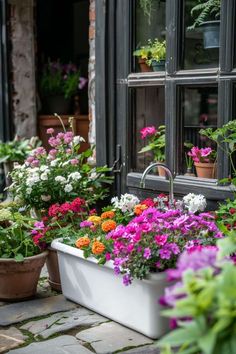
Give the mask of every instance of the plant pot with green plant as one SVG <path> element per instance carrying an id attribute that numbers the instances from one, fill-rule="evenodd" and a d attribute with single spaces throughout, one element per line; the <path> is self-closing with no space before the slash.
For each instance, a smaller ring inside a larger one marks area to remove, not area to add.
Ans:
<path id="1" fill-rule="evenodd" d="M 166 40 L 160 41 L 156 38 L 152 43 L 151 39 L 149 42 L 150 46 L 150 59 L 147 61 L 148 65 L 151 65 L 153 69 L 153 71 L 165 71 L 165 67 L 166 51 Z"/>
<path id="2" fill-rule="evenodd" d="M 37 285 L 41 270 L 45 262 L 47 256 L 47 252 L 35 245 L 31 233 L 35 220 L 30 217 L 30 215 L 19 211 L 19 207 L 14 203 L 10 204 L 2 203 L 0 206 L 0 300 L 17 301 L 33 297 L 36 293 Z"/>
<path id="3" fill-rule="evenodd" d="M 42 98 L 43 106 L 42 110 L 45 112 L 43 113 L 52 114 L 56 113 L 61 114 L 65 114 L 72 113 L 71 108 L 72 102 L 72 98 L 77 92 L 79 86 L 80 80 L 80 73 L 78 69 L 75 65 L 71 63 L 67 64 L 62 64 L 59 60 L 55 62 L 48 61 L 48 62 L 44 67 L 41 75 L 40 82 L 40 91 Z"/>
<path id="4" fill-rule="evenodd" d="M 198 27 L 203 31 L 204 47 L 206 49 L 219 48 L 219 38 L 220 22 L 220 18 L 221 0 L 199 0 L 199 3 L 191 9 L 191 15 L 194 17 L 197 13 L 197 17 L 194 19 L 194 23 L 187 29 L 193 29 Z"/>
<path id="5" fill-rule="evenodd" d="M 133 56 L 136 56 L 138 59 L 138 61 L 141 72 L 151 72 L 152 70 L 152 69 L 147 63 L 147 62 L 150 57 L 150 46 L 148 45 L 146 46 L 142 46 L 142 47 L 138 49 L 133 52 Z"/>
<path id="6" fill-rule="evenodd" d="M 160 125 L 157 130 L 154 126 L 149 126 L 145 127 L 140 130 L 141 135 L 141 139 L 143 139 L 143 140 L 147 138 L 148 144 L 143 147 L 139 152 L 140 153 L 145 153 L 151 151 L 153 152 L 154 158 L 153 156 L 154 162 L 159 162 L 164 163 L 165 161 L 165 125 Z M 158 172 L 161 177 L 165 176 L 165 172 L 163 168 L 162 167 L 158 167 Z"/>
<path id="7" fill-rule="evenodd" d="M 208 178 L 213 179 L 211 178 L 216 178 L 216 151 L 211 149 L 210 147 L 202 148 L 194 147 L 194 145 L 189 153 L 188 151 L 188 156 L 191 157 L 194 162 L 195 170 L 196 168 L 197 177 L 202 178 Z"/>

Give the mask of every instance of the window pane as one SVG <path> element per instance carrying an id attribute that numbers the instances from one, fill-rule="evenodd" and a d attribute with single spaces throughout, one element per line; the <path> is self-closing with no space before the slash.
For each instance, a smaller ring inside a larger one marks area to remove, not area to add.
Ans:
<path id="1" fill-rule="evenodd" d="M 142 58 L 145 64 L 146 63 L 146 59 L 150 59 L 150 45 L 149 40 L 152 44 L 156 38 L 157 40 L 163 42 L 165 39 L 165 12 L 166 0 L 154 0 L 150 1 L 136 0 L 135 4 L 135 33 L 134 50 L 138 50 L 142 47 L 149 47 L 140 53 L 137 52 L 135 56 L 135 71 L 153 71 L 151 63 L 146 67 L 142 65 L 140 66 L 139 62 Z M 162 70 L 166 70 L 163 66 Z"/>
<path id="2" fill-rule="evenodd" d="M 180 167 L 180 174 L 186 173 L 187 167 L 186 158 L 186 154 L 191 150 L 191 145 L 200 148 L 211 147 L 212 149 L 216 149 L 216 146 L 210 140 L 205 137 L 200 135 L 198 130 L 211 127 L 213 128 L 217 128 L 217 111 L 218 95 L 218 91 L 217 87 L 199 87 L 193 86 L 189 87 L 182 88 L 181 94 L 182 100 L 181 106 L 181 110 L 182 132 L 180 138 L 180 142 L 182 139 L 182 161 Z M 193 167 L 191 172 L 195 172 Z"/>
<path id="3" fill-rule="evenodd" d="M 165 92 L 164 87 L 151 87 L 147 88 L 139 88 L 135 90 L 133 97 L 134 101 L 133 128 L 134 129 L 133 134 L 134 140 L 132 141 L 133 153 L 133 157 L 131 160 L 133 164 L 132 169 L 135 171 L 142 172 L 150 163 L 154 161 L 155 157 L 153 151 L 148 151 L 143 153 L 139 153 L 140 150 L 150 142 L 151 135 L 149 135 L 144 139 L 141 138 L 140 130 L 146 127 L 154 126 L 157 130 L 161 126 L 165 124 L 165 109 L 164 98 Z M 163 150 L 164 153 L 164 147 Z"/>
<path id="4" fill-rule="evenodd" d="M 219 14 L 220 10 L 220 0 L 216 0 L 214 3 L 216 4 L 214 8 L 210 8 L 208 12 L 206 10 L 206 16 L 202 16 L 205 10 L 204 6 L 201 10 L 198 10 L 198 6 L 203 5 L 201 1 L 200 5 L 198 0 L 184 0 L 184 43 L 182 55 L 182 63 L 181 67 L 184 69 L 200 69 L 205 68 L 218 67 L 219 57 L 219 40 L 220 18 Z"/>

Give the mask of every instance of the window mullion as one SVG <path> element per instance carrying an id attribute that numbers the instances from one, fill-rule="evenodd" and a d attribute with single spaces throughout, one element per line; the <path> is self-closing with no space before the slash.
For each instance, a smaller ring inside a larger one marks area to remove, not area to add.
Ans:
<path id="1" fill-rule="evenodd" d="M 178 69 L 180 59 L 178 53 L 180 53 L 179 49 L 180 43 L 180 35 L 181 29 L 180 12 L 182 7 L 180 0 L 166 0 L 166 40 L 167 44 L 166 57 L 166 66 L 167 74 L 170 75 L 174 74 Z"/>
<path id="2" fill-rule="evenodd" d="M 236 28 L 235 23 L 235 12 L 236 2 L 231 0 L 221 0 L 221 15 L 220 38 L 220 51 L 219 55 L 220 71 L 224 73 L 224 72 L 228 72 L 232 71 L 233 67 L 233 55 L 235 39 L 235 32 Z"/>

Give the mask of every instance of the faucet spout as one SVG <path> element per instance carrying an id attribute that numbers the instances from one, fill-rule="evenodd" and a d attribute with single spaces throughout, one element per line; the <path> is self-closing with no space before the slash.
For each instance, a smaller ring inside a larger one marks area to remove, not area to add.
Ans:
<path id="1" fill-rule="evenodd" d="M 164 164 L 159 162 L 154 162 L 145 169 L 141 177 L 140 186 L 141 188 L 145 188 L 145 182 L 147 174 L 154 168 L 157 167 L 162 167 L 166 172 L 169 178 L 169 202 L 171 206 L 174 204 L 174 198 L 173 187 L 174 177 L 173 172 L 170 170 L 171 169 Z"/>

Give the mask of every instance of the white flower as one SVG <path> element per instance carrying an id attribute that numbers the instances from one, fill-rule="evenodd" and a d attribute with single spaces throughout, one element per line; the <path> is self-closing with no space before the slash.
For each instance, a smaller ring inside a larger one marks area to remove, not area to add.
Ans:
<path id="1" fill-rule="evenodd" d="M 45 180 L 44 181 L 48 180 L 48 174 L 45 172 L 41 174 L 41 180 Z"/>
<path id="2" fill-rule="evenodd" d="M 74 136 L 73 141 L 74 145 L 77 145 L 82 142 L 85 142 L 85 139 L 82 137 L 78 135 L 79 136 Z"/>
<path id="3" fill-rule="evenodd" d="M 65 185 L 64 191 L 69 193 L 70 192 L 74 189 L 73 188 L 71 184 L 66 184 L 68 185 Z"/>
<path id="4" fill-rule="evenodd" d="M 111 203 L 113 204 L 115 208 L 119 209 L 123 212 L 133 212 L 134 206 L 140 202 L 140 201 L 135 195 L 126 193 L 127 194 L 121 195 L 120 199 L 117 198 L 119 197 L 115 197 L 111 199 Z"/>
<path id="5" fill-rule="evenodd" d="M 68 177 L 69 180 L 69 178 L 73 180 L 77 180 L 81 179 L 82 176 L 81 175 L 79 172 L 75 172 L 71 173 Z"/>
<path id="6" fill-rule="evenodd" d="M 92 172 L 88 178 L 90 180 L 95 180 L 98 176 L 99 175 L 95 172 Z"/>
<path id="7" fill-rule="evenodd" d="M 26 189 L 26 194 L 31 194 L 32 190 L 32 188 L 30 187 Z"/>
<path id="8" fill-rule="evenodd" d="M 50 200 L 51 200 L 51 196 L 49 195 L 41 195 L 41 199 L 46 202 Z"/>
<path id="9" fill-rule="evenodd" d="M 28 187 L 32 187 L 33 185 L 40 181 L 39 175 L 37 174 L 32 174 L 34 175 L 30 175 L 26 180 L 26 184 Z"/>
<path id="10" fill-rule="evenodd" d="M 66 178 L 62 176 L 56 176 L 55 179 L 56 182 L 59 182 L 63 184 L 66 183 Z"/>
<path id="11" fill-rule="evenodd" d="M 207 203 L 206 202 L 206 198 L 202 195 L 201 194 L 197 195 L 193 193 L 189 193 L 189 194 L 183 197 L 183 202 L 185 206 L 188 210 L 190 212 L 195 213 L 198 211 L 203 211 L 206 207 Z"/>
<path id="12" fill-rule="evenodd" d="M 50 163 L 51 166 L 54 167 L 58 164 L 59 159 L 54 159 L 56 160 L 52 160 Z"/>
<path id="13" fill-rule="evenodd" d="M 48 170 L 48 166 L 47 165 L 43 165 L 40 167 L 40 171 L 44 172 L 44 171 Z"/>

